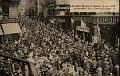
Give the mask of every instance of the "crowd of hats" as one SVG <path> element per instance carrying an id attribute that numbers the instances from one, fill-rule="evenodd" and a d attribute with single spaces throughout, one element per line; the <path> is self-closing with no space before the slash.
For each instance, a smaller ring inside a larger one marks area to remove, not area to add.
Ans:
<path id="1" fill-rule="evenodd" d="M 119 72 L 119 65 L 117 64 L 113 64 L 112 55 L 119 52 L 117 49 L 113 49 L 112 46 L 111 46 L 107 44 L 102 41 L 95 45 L 92 44 L 87 41 L 85 43 L 83 40 L 79 39 L 76 41 L 74 41 L 72 37 L 67 34 L 60 28 L 56 28 L 54 27 L 59 26 L 49 22 L 46 24 L 44 24 L 44 23 L 40 21 L 36 21 L 31 19 L 27 17 L 21 17 L 19 22 L 22 33 L 20 34 L 20 38 L 19 40 L 11 41 L 7 41 L 3 44 L 0 44 L 0 52 L 6 55 L 10 55 L 14 57 L 20 58 L 34 63 L 39 75 L 40 76 L 118 76 Z"/>

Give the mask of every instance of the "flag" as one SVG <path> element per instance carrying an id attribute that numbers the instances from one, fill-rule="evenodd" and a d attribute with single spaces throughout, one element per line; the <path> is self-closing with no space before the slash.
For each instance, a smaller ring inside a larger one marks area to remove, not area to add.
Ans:
<path id="1" fill-rule="evenodd" d="M 71 23 L 74 23 L 74 21 L 72 17 L 71 19 Z"/>
<path id="2" fill-rule="evenodd" d="M 86 23 L 81 19 L 81 26 L 76 26 L 76 30 L 82 31 L 85 32 L 90 32 L 90 28 L 86 27 Z"/>
<path id="3" fill-rule="evenodd" d="M 86 23 L 81 19 L 81 27 L 86 27 Z"/>

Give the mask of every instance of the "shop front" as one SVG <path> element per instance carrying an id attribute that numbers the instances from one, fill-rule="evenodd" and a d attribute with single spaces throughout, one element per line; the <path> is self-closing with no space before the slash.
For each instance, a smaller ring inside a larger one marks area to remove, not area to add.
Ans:
<path id="1" fill-rule="evenodd" d="M 90 41 L 90 29 L 87 27 L 76 26 L 76 33 L 80 39 L 82 39 L 84 41 Z"/>
<path id="2" fill-rule="evenodd" d="M 119 38 L 120 40 L 119 35 L 119 30 L 120 30 L 119 26 L 115 25 L 101 25 L 100 27 L 101 29 L 100 34 L 101 32 L 101 37 L 104 41 L 105 39 L 105 43 L 110 43 L 108 44 L 114 47 L 119 47 Z"/>
<path id="3" fill-rule="evenodd" d="M 79 38 L 84 41 L 89 41 L 90 43 L 90 28 L 86 26 L 88 25 L 81 19 L 82 20 L 75 23 L 76 27 L 76 34 L 78 37 Z"/>

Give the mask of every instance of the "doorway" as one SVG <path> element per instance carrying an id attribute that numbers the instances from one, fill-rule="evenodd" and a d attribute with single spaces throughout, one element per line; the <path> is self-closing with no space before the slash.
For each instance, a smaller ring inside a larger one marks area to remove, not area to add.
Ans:
<path id="1" fill-rule="evenodd" d="M 9 0 L 3 0 L 1 1 L 2 5 L 2 10 L 3 16 L 9 16 Z"/>
<path id="2" fill-rule="evenodd" d="M 117 27 L 111 26 L 102 25 L 100 28 L 101 29 L 100 34 L 101 32 L 101 39 L 105 40 L 105 43 L 107 43 L 114 47 L 115 47 L 117 42 L 116 41 L 116 40 L 118 36 L 118 32 Z"/>

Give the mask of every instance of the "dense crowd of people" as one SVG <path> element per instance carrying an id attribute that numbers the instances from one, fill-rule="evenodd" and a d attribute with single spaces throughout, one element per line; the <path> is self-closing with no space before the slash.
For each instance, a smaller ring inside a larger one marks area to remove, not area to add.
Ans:
<path id="1" fill-rule="evenodd" d="M 20 17 L 19 22 L 22 33 L 20 34 L 20 38 L 19 40 L 11 41 L 7 41 L 3 44 L 0 44 L 0 53 L 7 55 L 10 55 L 14 57 L 24 59 L 33 63 L 34 63 L 35 66 L 39 75 L 40 76 L 119 76 L 119 64 L 117 64 L 113 63 L 113 55 L 117 54 L 120 51 L 117 49 L 115 49 L 110 46 L 103 41 L 101 41 L 98 43 L 93 45 L 93 44 L 88 42 L 87 40 L 85 43 L 85 41 L 78 38 L 75 42 L 72 37 L 65 33 L 64 32 L 61 28 L 62 27 L 55 27 L 59 25 L 55 25 L 54 22 L 50 21 L 46 24 L 40 21 L 39 22 L 26 17 Z"/>

